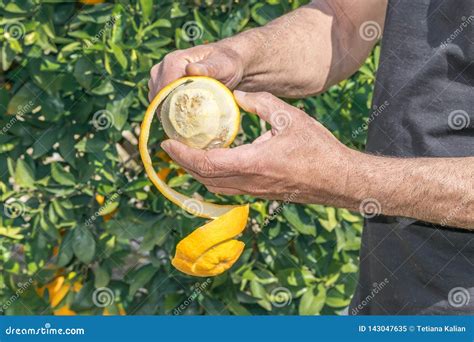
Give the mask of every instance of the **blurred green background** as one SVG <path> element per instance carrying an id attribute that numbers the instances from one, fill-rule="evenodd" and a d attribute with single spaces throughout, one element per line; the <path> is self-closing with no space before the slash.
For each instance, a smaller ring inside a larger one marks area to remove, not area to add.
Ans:
<path id="1" fill-rule="evenodd" d="M 347 306 L 356 286 L 362 217 L 346 210 L 314 205 L 298 205 L 261 200 L 246 196 L 224 197 L 212 194 L 160 154 L 159 146 L 164 134 L 158 124 L 154 125 L 150 146 L 156 157 L 155 166 L 171 186 L 188 195 L 198 192 L 206 199 L 220 203 L 251 203 L 251 217 L 242 239 L 247 245 L 243 255 L 229 272 L 214 278 L 194 278 L 177 272 L 170 264 L 177 242 L 204 222 L 187 214 L 161 196 L 148 180 L 138 159 L 137 142 L 140 122 L 147 106 L 147 85 L 150 68 L 171 51 L 212 42 L 265 23 L 308 2 L 283 0 L 252 1 L 169 1 L 165 0 L 115 1 L 92 5 L 74 1 L 0 0 L 1 87 L 0 96 L 0 314 L 15 315 L 49 314 L 66 315 L 97 315 L 108 314 L 149 315 L 175 314 L 248 315 L 276 314 L 291 315 L 340 314 Z M 378 54 L 377 47 L 359 72 L 321 95 L 291 102 L 319 120 L 347 146 L 363 149 Z M 253 141 L 261 132 L 260 122 L 255 115 L 244 115 L 238 143 Z"/>

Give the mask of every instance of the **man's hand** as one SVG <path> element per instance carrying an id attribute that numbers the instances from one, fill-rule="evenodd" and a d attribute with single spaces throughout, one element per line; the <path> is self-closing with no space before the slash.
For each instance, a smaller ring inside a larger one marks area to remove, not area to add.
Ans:
<path id="1" fill-rule="evenodd" d="M 234 91 L 239 105 L 247 111 L 257 114 L 272 126 L 272 130 L 265 133 L 250 144 L 228 149 L 218 149 L 207 151 L 192 149 L 176 141 L 168 140 L 162 143 L 163 149 L 178 163 L 212 192 L 231 195 L 246 194 L 272 199 L 289 199 L 294 202 L 323 204 L 357 210 L 365 210 L 364 203 L 377 203 L 376 214 L 408 217 L 444 225 L 474 229 L 474 157 L 454 158 L 393 158 L 370 155 L 347 148 L 319 123 L 308 115 L 267 93 L 246 93 Z"/>
<path id="2" fill-rule="evenodd" d="M 265 133 L 251 144 L 245 145 L 230 149 L 217 149 L 206 151 L 191 148 L 174 140 L 168 140 L 162 143 L 162 147 L 172 158 L 212 192 L 230 195 L 245 194 L 274 199 L 284 199 L 290 196 L 294 202 L 321 203 L 339 203 L 337 197 L 343 194 L 351 156 L 357 153 L 344 146 L 322 125 L 302 111 L 289 105 L 268 93 L 246 93 L 235 90 L 235 95 L 239 105 L 247 111 L 258 115 L 272 126 L 272 130 Z"/>
<path id="3" fill-rule="evenodd" d="M 387 4 L 387 0 L 366 0 L 362 1 L 338 0 L 315 0 L 308 4 L 276 19 L 264 26 L 248 30 L 215 43 L 172 52 L 165 57 L 163 61 L 152 68 L 149 84 L 149 95 L 150 101 L 159 90 L 175 79 L 185 76 L 208 76 L 218 79 L 231 88 L 247 91 L 266 91 L 281 97 L 298 98 L 322 92 L 328 87 L 346 78 L 356 71 L 367 57 L 382 31 Z M 368 23 L 372 23 L 377 31 L 372 39 L 362 36 L 359 31 Z"/>
<path id="4" fill-rule="evenodd" d="M 152 100 L 159 90 L 171 82 L 183 76 L 208 76 L 219 80 L 231 89 L 235 88 L 242 78 L 243 72 L 243 63 L 240 55 L 231 48 L 221 44 L 212 44 L 208 45 L 204 45 L 184 50 L 178 50 L 166 55 L 162 62 L 154 66 L 151 70 L 149 84 L 149 100 Z"/>

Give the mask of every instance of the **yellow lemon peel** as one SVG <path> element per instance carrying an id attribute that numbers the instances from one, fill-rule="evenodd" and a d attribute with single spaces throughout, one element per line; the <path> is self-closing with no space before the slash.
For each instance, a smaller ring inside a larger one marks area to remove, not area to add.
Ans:
<path id="1" fill-rule="evenodd" d="M 202 138 L 202 133 L 196 140 L 200 148 L 228 147 L 236 137 L 240 120 L 240 112 L 232 93 L 226 86 L 214 79 L 201 76 L 194 76 L 180 78 L 162 89 L 154 98 L 146 111 L 141 127 L 141 131 L 139 139 L 139 150 L 147 175 L 158 190 L 169 200 L 193 215 L 214 220 L 198 228 L 178 243 L 175 256 L 172 261 L 173 266 L 182 272 L 190 275 L 205 277 L 218 275 L 230 268 L 239 258 L 244 248 L 244 243 L 235 239 L 245 228 L 249 211 L 249 205 L 219 205 L 188 197 L 169 187 L 164 180 L 153 168 L 152 161 L 147 147 L 151 125 L 158 107 L 165 101 L 169 102 L 168 107 L 177 103 L 180 99 L 166 99 L 179 86 L 181 91 L 175 94 L 184 96 L 184 86 L 190 85 L 188 94 L 197 94 L 205 95 L 206 91 L 199 92 L 195 90 L 201 87 L 211 89 L 219 95 L 213 97 L 226 107 L 227 112 L 222 114 L 220 125 L 225 128 L 216 136 Z M 179 136 L 172 135 L 171 138 L 176 138 L 187 144 L 196 146 L 196 144 Z M 186 99 L 182 107 L 187 112 L 194 104 Z M 187 130 L 180 121 L 178 128 L 185 131 L 187 137 L 193 137 L 192 132 Z M 205 98 L 204 104 L 215 116 L 216 112 L 213 104 L 207 103 Z M 204 135 L 208 133 L 198 122 L 193 122 Z M 176 118 L 181 119 L 182 113 L 173 113 L 176 127 Z M 162 116 L 163 126 L 169 125 L 164 123 L 168 118 Z"/>

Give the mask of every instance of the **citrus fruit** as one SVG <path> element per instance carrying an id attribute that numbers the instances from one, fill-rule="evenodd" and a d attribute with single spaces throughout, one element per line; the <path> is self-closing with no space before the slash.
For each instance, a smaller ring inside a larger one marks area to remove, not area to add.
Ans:
<path id="1" fill-rule="evenodd" d="M 188 197 L 169 187 L 164 180 L 154 169 L 147 145 L 151 126 L 156 111 L 159 111 L 163 127 L 168 136 L 194 148 L 206 149 L 229 146 L 237 134 L 240 122 L 240 112 L 231 91 L 218 81 L 208 77 L 195 76 L 180 78 L 162 89 L 154 98 L 146 111 L 141 127 L 139 146 L 141 158 L 148 176 L 157 189 L 169 200 L 193 215 L 214 220 L 198 228 L 178 243 L 175 256 L 172 261 L 173 266 L 184 273 L 195 276 L 215 276 L 229 269 L 239 259 L 244 247 L 244 243 L 235 239 L 245 228 L 249 210 L 248 205 L 221 205 Z"/>

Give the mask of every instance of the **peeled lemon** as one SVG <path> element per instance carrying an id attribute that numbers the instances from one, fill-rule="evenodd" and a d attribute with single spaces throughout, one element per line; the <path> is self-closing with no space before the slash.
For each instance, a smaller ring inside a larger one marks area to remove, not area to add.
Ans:
<path id="1" fill-rule="evenodd" d="M 245 228 L 249 211 L 249 205 L 220 205 L 188 197 L 169 187 L 164 180 L 159 177 L 153 167 L 147 146 L 151 124 L 157 110 L 159 111 L 163 127 L 168 136 L 194 148 L 206 149 L 229 146 L 235 138 L 240 124 L 240 112 L 231 91 L 217 80 L 208 77 L 196 76 L 194 77 L 184 77 L 173 82 L 161 90 L 155 97 L 146 111 L 141 127 L 139 142 L 140 153 L 147 175 L 159 191 L 169 200 L 193 215 L 214 220 L 198 228 L 178 243 L 175 256 L 172 261 L 173 266 L 184 273 L 195 276 L 215 276 L 229 269 L 239 258 L 244 248 L 244 243 L 235 239 Z"/>
<path id="2" fill-rule="evenodd" d="M 171 138 L 179 141 L 191 147 L 205 149 L 230 146 L 238 131 L 240 118 L 240 112 L 231 92 L 221 83 L 213 79 L 205 77 L 182 78 L 171 84 L 172 89 L 166 96 L 160 108 L 160 115 L 165 133 Z"/>

